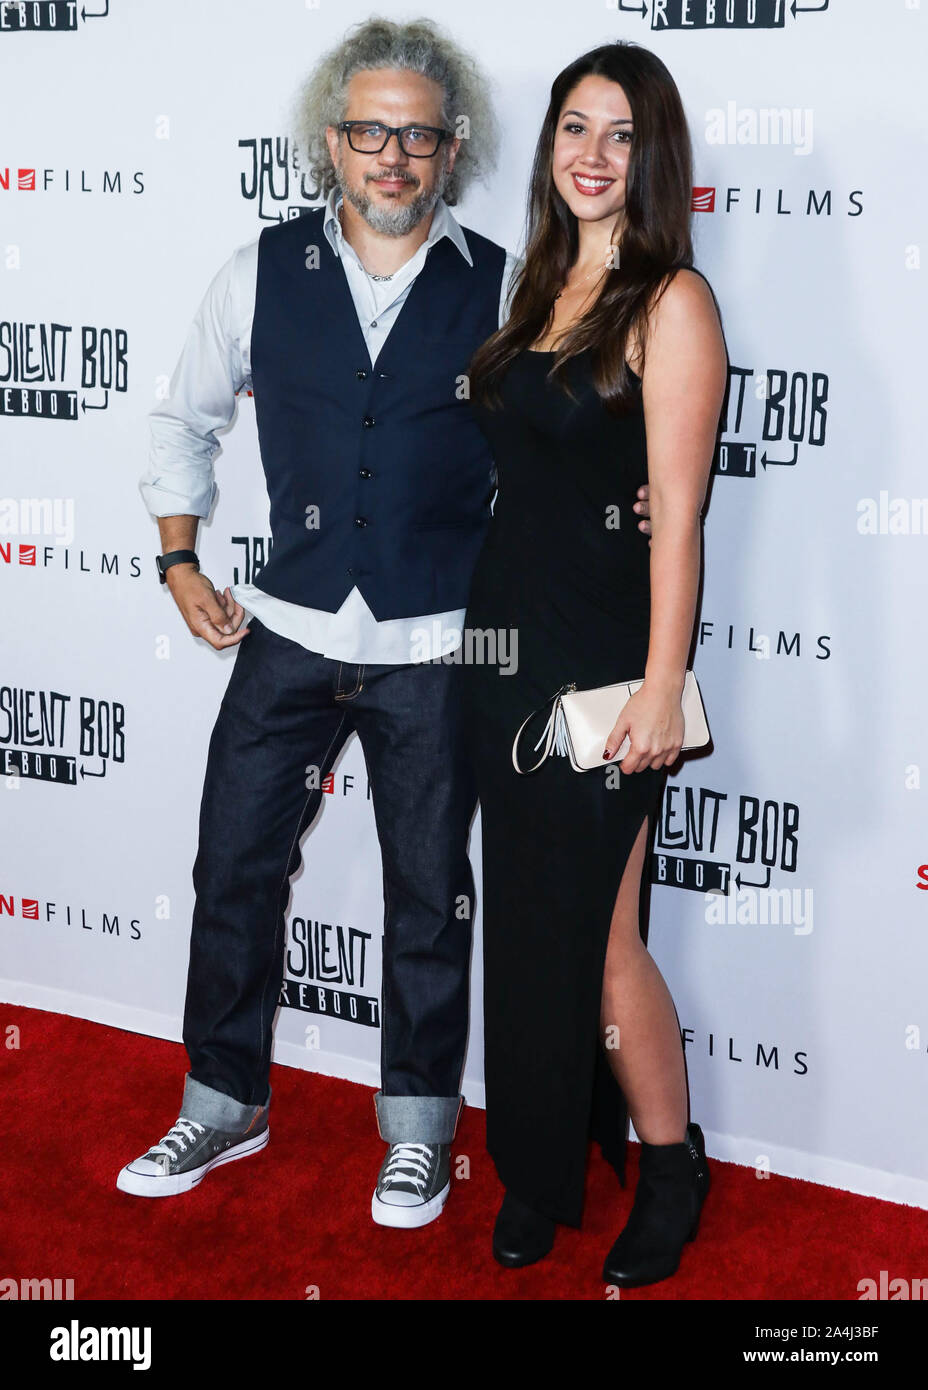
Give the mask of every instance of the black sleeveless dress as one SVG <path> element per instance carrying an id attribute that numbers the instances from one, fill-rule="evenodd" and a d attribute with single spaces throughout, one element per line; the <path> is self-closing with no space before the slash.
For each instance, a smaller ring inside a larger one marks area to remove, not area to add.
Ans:
<path id="1" fill-rule="evenodd" d="M 639 381 L 633 411 L 621 417 L 610 415 L 594 389 L 588 353 L 568 364 L 575 401 L 546 379 L 554 354 L 525 350 L 510 366 L 503 380 L 501 409 L 471 404 L 494 452 L 498 489 L 494 512 L 473 577 L 466 620 L 467 629 L 509 629 L 518 644 L 501 650 L 516 669 L 465 660 L 461 665 L 466 735 L 477 780 L 482 822 L 485 1060 L 488 1148 L 505 1188 L 533 1208 L 562 1223 L 580 1226 L 589 1139 L 596 1138 L 624 1184 L 628 1114 L 599 1039 L 602 975 L 612 911 L 628 857 L 645 816 L 648 820 L 648 847 L 641 879 L 639 929 L 646 943 L 651 851 L 666 768 L 619 775 L 615 786 L 616 766 L 576 773 L 565 755 L 551 755 L 536 772 L 520 776 L 511 765 L 511 742 L 522 720 L 570 680 L 583 688 L 643 677 L 648 650 L 650 609 L 649 544 L 632 509 L 638 487 L 647 481 L 646 436 Z M 520 764 L 531 767 L 541 753 L 533 750 L 552 708 L 548 703 L 521 735 Z"/>

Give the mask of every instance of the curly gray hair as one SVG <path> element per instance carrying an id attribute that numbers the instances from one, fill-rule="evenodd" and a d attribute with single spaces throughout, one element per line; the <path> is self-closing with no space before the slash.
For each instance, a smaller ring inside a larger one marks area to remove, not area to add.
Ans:
<path id="1" fill-rule="evenodd" d="M 299 90 L 291 109 L 290 123 L 303 168 L 325 198 L 337 181 L 325 138 L 325 128 L 346 118 L 349 79 L 358 71 L 385 68 L 409 70 L 436 81 L 444 91 L 441 124 L 463 136 L 443 197 L 446 204 L 455 205 L 473 179 L 484 180 L 495 166 L 499 144 L 499 131 L 488 84 L 474 61 L 427 17 L 401 24 L 376 15 L 353 28 L 341 42 L 324 54 Z M 465 116 L 467 125 L 458 125 Z"/>

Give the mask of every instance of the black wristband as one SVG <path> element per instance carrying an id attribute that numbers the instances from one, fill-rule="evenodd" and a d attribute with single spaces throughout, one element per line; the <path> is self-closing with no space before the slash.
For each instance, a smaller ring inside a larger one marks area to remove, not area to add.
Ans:
<path id="1" fill-rule="evenodd" d="M 156 556 L 156 563 L 161 584 L 166 583 L 166 571 L 171 565 L 179 563 L 194 563 L 199 571 L 198 557 L 195 551 L 189 550 L 177 550 Z"/>

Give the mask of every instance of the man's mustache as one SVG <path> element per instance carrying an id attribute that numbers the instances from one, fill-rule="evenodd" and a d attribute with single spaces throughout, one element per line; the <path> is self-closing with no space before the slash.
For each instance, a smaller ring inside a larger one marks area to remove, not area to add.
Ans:
<path id="1" fill-rule="evenodd" d="M 418 180 L 414 175 L 410 175 L 396 170 L 384 170 L 378 172 L 364 174 L 364 181 L 380 179 L 391 179 L 404 182 L 417 184 Z"/>

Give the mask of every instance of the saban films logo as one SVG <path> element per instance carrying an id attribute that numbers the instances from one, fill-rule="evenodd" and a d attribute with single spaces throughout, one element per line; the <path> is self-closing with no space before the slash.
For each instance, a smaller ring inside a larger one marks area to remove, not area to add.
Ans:
<path id="1" fill-rule="evenodd" d="M 43 924 L 48 927 L 76 928 L 81 932 L 95 933 L 105 938 L 123 938 L 121 926 L 127 929 L 126 940 L 136 941 L 142 938 L 140 919 L 135 917 L 127 920 L 127 913 L 120 920 L 120 913 L 78 905 L 34 898 L 30 896 L 18 896 L 0 888 L 0 919 L 7 918 Z"/>
<path id="2" fill-rule="evenodd" d="M 0 686 L 0 773 L 6 780 L 6 789 L 17 790 L 20 778 L 76 786 L 78 778 L 105 777 L 109 765 L 125 763 L 125 706 L 119 702 L 81 695 L 75 703 L 70 695 L 56 691 Z M 77 752 L 66 751 L 77 740 Z"/>
<path id="3" fill-rule="evenodd" d="M 714 1061 L 747 1065 L 759 1070 L 777 1072 L 788 1067 L 795 1076 L 809 1075 L 808 1051 L 766 1039 L 717 1035 L 713 1030 L 703 1033 L 688 1027 L 681 1027 L 681 1034 L 684 1050 L 691 1048 L 705 1058 Z"/>
<path id="4" fill-rule="evenodd" d="M 73 170 L 69 168 L 57 169 L 49 167 L 6 167 L 0 167 L 0 190 L 22 193 L 53 192 L 93 194 L 99 192 L 118 195 L 127 192 L 137 195 L 144 193 L 143 172 L 139 170 L 124 174 L 119 170 L 104 169 L 101 176 L 85 169 Z"/>
<path id="5" fill-rule="evenodd" d="M 118 552 L 91 552 L 79 546 L 74 553 L 70 544 L 75 534 L 74 498 L 0 498 L 0 573 L 21 567 L 27 572 L 56 569 L 69 575 L 119 579 L 124 574 L 137 579 L 141 576 L 141 557 L 135 556 L 121 558 Z M 50 544 L 38 545 L 38 538 L 49 538 Z M 14 541 L 8 537 L 27 537 L 31 539 Z"/>
<path id="6" fill-rule="evenodd" d="M 738 186 L 693 186 L 691 204 L 693 212 L 735 214 L 741 211 L 744 215 L 786 217 L 827 218 L 844 212 L 845 217 L 854 218 L 862 216 L 864 211 L 863 190 L 858 189 L 847 191 L 845 205 L 835 197 L 831 188 L 808 188 L 801 190 L 756 186 L 750 191 Z"/>

